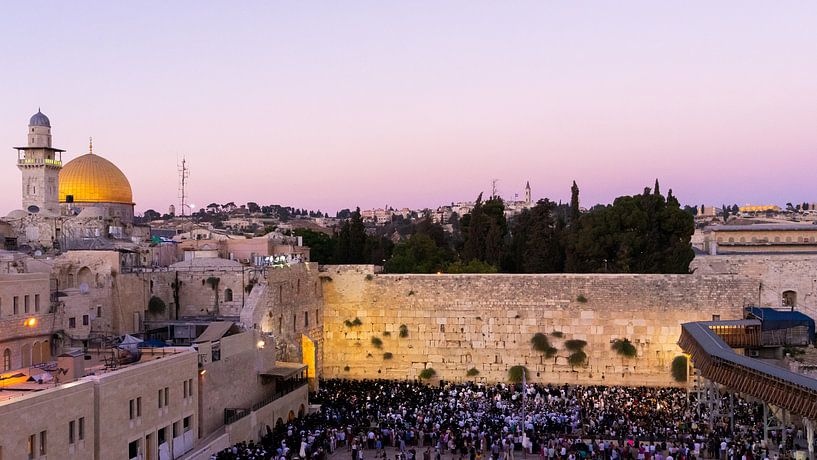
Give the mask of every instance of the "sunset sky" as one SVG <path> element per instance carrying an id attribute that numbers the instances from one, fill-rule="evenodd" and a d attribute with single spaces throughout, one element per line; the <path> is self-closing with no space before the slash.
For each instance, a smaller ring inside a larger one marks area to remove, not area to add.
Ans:
<path id="1" fill-rule="evenodd" d="M 686 204 L 817 202 L 817 2 L 724 1 L 720 2 L 373 1 L 313 2 L 43 2 L 4 3 L 0 24 L 0 138 L 7 154 L 0 164 L 0 216 L 20 206 L 20 175 L 13 146 L 25 144 L 28 119 L 39 107 L 51 118 L 55 146 L 68 150 L 64 161 L 87 152 L 88 137 L 93 135 L 95 152 L 116 163 L 130 179 L 138 214 L 151 207 L 163 213 L 177 198 L 177 159 L 186 155 L 190 165 L 190 201 L 199 204 L 254 201 L 330 211 L 348 207 L 428 207 L 473 198 L 498 178 L 501 195 L 511 199 L 530 180 L 534 198 L 568 199 L 572 179 L 580 185 L 583 205 L 609 201 L 619 195 L 639 192 L 657 178 Z"/>

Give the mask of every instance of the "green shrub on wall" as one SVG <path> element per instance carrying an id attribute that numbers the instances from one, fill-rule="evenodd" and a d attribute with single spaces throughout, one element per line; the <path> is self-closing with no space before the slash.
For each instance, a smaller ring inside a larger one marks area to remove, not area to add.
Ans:
<path id="1" fill-rule="evenodd" d="M 422 370 L 419 374 L 419 378 L 422 380 L 427 380 L 432 378 L 436 375 L 436 371 L 432 368 L 427 368 Z"/>
<path id="2" fill-rule="evenodd" d="M 544 353 L 547 358 L 553 357 L 556 354 L 557 350 L 556 348 L 552 347 L 547 336 L 542 333 L 536 333 L 531 339 L 531 344 L 534 350 Z"/>
<path id="3" fill-rule="evenodd" d="M 676 356 L 673 360 L 671 364 L 671 373 L 673 378 L 676 382 L 683 383 L 687 381 L 687 377 L 688 361 L 686 356 Z"/>
<path id="4" fill-rule="evenodd" d="M 582 351 L 587 344 L 587 342 L 583 340 L 577 339 L 566 340 L 564 344 L 568 350 L 573 352 Z"/>
<path id="5" fill-rule="evenodd" d="M 626 338 L 622 339 L 618 339 L 614 340 L 611 346 L 612 350 L 616 351 L 616 353 L 623 357 L 629 358 L 633 358 L 637 356 L 637 350 L 635 346 Z"/>
<path id="6" fill-rule="evenodd" d="M 469 377 L 474 377 L 480 374 L 479 370 L 473 367 L 467 371 L 466 376 Z"/>
<path id="7" fill-rule="evenodd" d="M 148 309 L 150 313 L 155 314 L 160 314 L 164 313 L 166 309 L 166 305 L 164 301 L 160 298 L 156 296 L 152 296 L 149 301 L 148 305 Z"/>
<path id="8" fill-rule="evenodd" d="M 527 370 L 525 366 L 520 365 L 516 365 L 511 367 L 508 371 L 508 378 L 510 382 L 515 383 L 520 383 L 523 379 L 523 375 L 527 374 Z"/>
<path id="9" fill-rule="evenodd" d="M 572 353 L 568 358 L 568 362 L 572 367 L 579 366 L 584 366 L 587 361 L 587 354 L 583 351 L 579 350 Z"/>

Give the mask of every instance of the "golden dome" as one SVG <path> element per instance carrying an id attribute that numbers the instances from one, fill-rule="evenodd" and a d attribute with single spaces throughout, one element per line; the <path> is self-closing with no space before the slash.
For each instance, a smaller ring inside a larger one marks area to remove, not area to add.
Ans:
<path id="1" fill-rule="evenodd" d="M 108 160 L 92 153 L 88 153 L 72 160 L 65 164 L 59 173 L 59 203 L 66 203 L 66 195 L 73 195 L 73 202 L 82 203 L 114 203 L 133 204 L 132 190 L 128 180 L 121 170 Z"/>

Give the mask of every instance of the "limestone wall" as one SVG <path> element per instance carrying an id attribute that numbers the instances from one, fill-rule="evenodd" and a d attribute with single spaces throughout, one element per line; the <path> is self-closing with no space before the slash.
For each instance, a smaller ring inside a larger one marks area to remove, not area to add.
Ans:
<path id="1" fill-rule="evenodd" d="M 813 318 L 817 318 L 817 254 L 729 254 L 731 255 L 697 256 L 690 265 L 699 274 L 735 274 L 747 276 L 757 280 L 757 287 L 753 299 L 756 304 L 778 308 L 782 307 L 783 292 L 790 291 L 796 293 L 795 309 L 803 312 Z"/>
<path id="2" fill-rule="evenodd" d="M 324 318 L 323 376 L 328 377 L 414 379 L 425 366 L 436 369 L 439 378 L 455 381 L 465 380 L 468 369 L 479 370 L 476 380 L 505 381 L 512 365 L 525 365 L 529 371 L 529 381 L 562 383 L 671 384 L 670 362 L 682 352 L 676 344 L 682 322 L 712 319 L 713 314 L 725 319 L 740 317 L 742 307 L 755 299 L 758 283 L 748 277 L 727 275 L 449 275 L 377 275 L 368 267 L 324 267 L 323 286 L 325 307 Z M 586 340 L 587 365 L 570 368 L 564 343 L 568 339 Z M 530 340 L 536 332 L 548 333 L 553 346 L 559 349 L 557 357 L 548 359 L 531 347 Z M 623 358 L 611 350 L 611 340 L 628 338 L 638 349 L 637 358 Z M 383 341 L 382 349 L 372 345 L 372 336 Z M 347 326 L 345 322 L 360 318 L 361 326 Z M 407 327 L 408 337 L 400 338 L 400 325 Z M 386 352 L 394 354 L 390 360 L 383 357 Z M 554 330 L 562 333 L 562 339 L 553 335 Z"/>

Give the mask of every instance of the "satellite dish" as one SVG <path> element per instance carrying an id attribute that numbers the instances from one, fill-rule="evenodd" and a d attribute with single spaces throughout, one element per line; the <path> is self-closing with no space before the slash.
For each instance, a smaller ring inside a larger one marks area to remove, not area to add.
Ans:
<path id="1" fill-rule="evenodd" d="M 38 206 L 34 205 L 31 205 L 27 207 L 27 211 L 32 214 L 36 214 L 40 212 L 40 208 Z"/>
<path id="2" fill-rule="evenodd" d="M 40 250 L 36 250 L 34 253 L 35 257 L 39 257 L 42 256 L 42 251 Z"/>
<path id="3" fill-rule="evenodd" d="M 83 282 L 83 283 L 80 284 L 79 289 L 80 293 L 84 295 L 89 293 L 89 288 L 88 284 Z"/>

